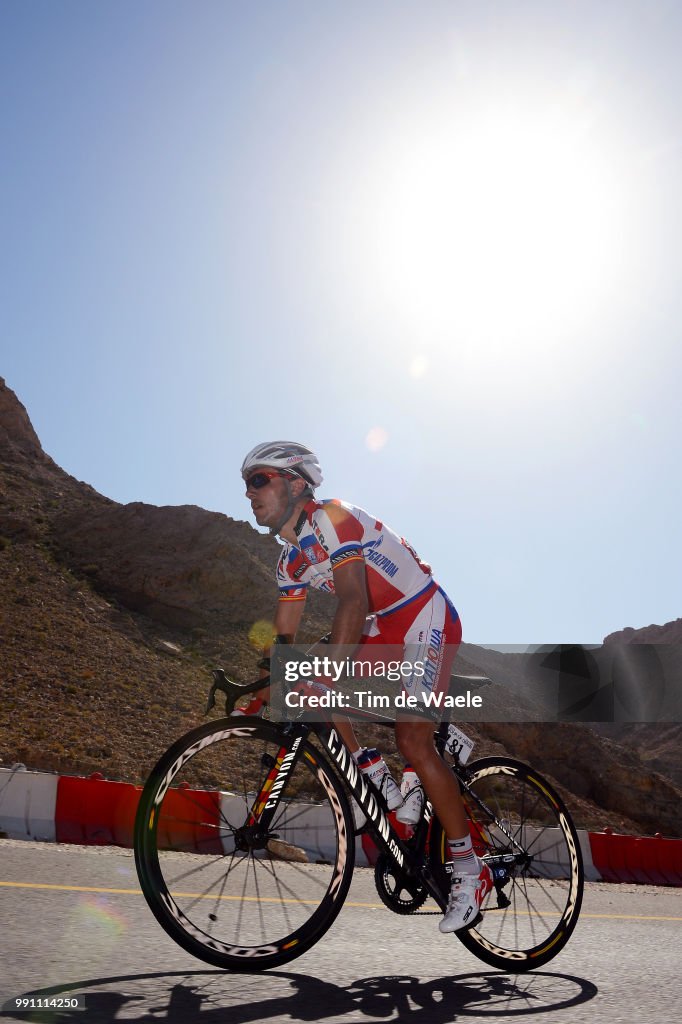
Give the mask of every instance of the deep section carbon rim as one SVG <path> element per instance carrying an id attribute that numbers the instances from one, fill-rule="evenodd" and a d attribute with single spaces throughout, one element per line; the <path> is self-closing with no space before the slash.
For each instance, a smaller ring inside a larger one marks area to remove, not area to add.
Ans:
<path id="1" fill-rule="evenodd" d="M 582 899 L 584 876 L 578 835 L 562 800 L 547 781 L 523 763 L 511 759 L 490 757 L 471 764 L 463 795 L 475 850 L 492 868 L 495 886 L 484 902 L 480 919 L 472 929 L 456 933 L 461 942 L 480 959 L 503 970 L 525 971 L 541 966 L 553 958 L 565 945 L 577 922 Z M 444 840 L 441 829 L 435 847 L 441 879 L 445 883 Z"/>
<path id="2" fill-rule="evenodd" d="M 286 738 L 268 722 L 247 723 L 241 718 L 206 723 L 176 743 L 156 765 L 143 792 L 137 816 L 135 844 L 136 863 L 145 898 L 164 929 L 190 953 L 216 966 L 250 972 L 283 964 L 304 952 L 325 933 L 341 908 L 351 880 L 354 860 L 353 824 L 348 801 L 329 765 L 316 749 L 304 741 Z M 280 802 L 267 832 L 259 828 L 260 811 L 256 795 L 271 791 L 276 779 Z"/>

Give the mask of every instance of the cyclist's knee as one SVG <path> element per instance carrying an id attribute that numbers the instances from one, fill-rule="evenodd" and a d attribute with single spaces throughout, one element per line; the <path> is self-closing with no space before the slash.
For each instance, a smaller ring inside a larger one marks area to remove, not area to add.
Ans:
<path id="1" fill-rule="evenodd" d="M 396 725 L 396 742 L 401 755 L 410 763 L 417 764 L 426 759 L 437 757 L 433 741 L 433 723 L 421 720 L 417 722 L 399 721 Z"/>

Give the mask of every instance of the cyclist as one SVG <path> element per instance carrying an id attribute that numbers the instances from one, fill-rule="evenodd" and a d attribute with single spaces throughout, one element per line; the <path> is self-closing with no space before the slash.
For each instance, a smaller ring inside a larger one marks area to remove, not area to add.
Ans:
<path id="1" fill-rule="evenodd" d="M 286 440 L 259 444 L 246 455 L 241 471 L 256 522 L 285 541 L 277 566 L 279 593 L 273 627 L 279 641 L 293 642 L 300 623 L 308 586 L 335 594 L 337 603 L 331 630 L 331 645 L 352 648 L 374 644 L 397 645 L 414 661 L 430 662 L 428 685 L 435 693 L 448 688 L 452 662 L 461 639 L 461 624 L 456 610 L 425 564 L 402 538 L 362 509 L 336 499 L 317 500 L 314 492 L 323 480 L 317 455 L 304 445 Z M 473 923 L 492 884 L 490 869 L 475 854 L 458 785 L 434 747 L 432 721 L 398 716 L 395 727 L 397 747 L 416 772 L 447 834 L 453 868 L 451 890 L 446 914 L 439 924 L 441 932 L 454 932 Z M 358 763 L 363 755 L 349 720 L 335 718 L 335 726 Z M 262 706 L 262 698 L 248 699 L 242 713 L 258 713 Z"/>

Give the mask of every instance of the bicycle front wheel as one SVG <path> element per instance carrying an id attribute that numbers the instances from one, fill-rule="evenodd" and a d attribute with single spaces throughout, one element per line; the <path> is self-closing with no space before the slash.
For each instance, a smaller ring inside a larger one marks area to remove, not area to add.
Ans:
<path id="1" fill-rule="evenodd" d="M 474 761 L 460 781 L 475 851 L 490 866 L 495 884 L 483 905 L 479 920 L 472 929 L 456 932 L 457 938 L 482 961 L 506 971 L 527 971 L 544 965 L 564 947 L 577 923 L 582 900 L 584 876 L 579 837 L 564 803 L 551 785 L 536 772 L 521 762 L 509 758 L 489 757 Z M 433 849 L 435 858 L 434 869 L 445 892 L 449 884 L 445 839 L 441 825 L 437 823 Z"/>
<path id="2" fill-rule="evenodd" d="M 323 756 L 306 741 L 286 736 L 271 723 L 241 719 L 216 720 L 193 730 L 171 747 L 155 766 L 141 796 L 135 828 L 135 856 L 140 883 L 149 906 L 166 932 L 189 953 L 218 967 L 239 971 L 256 971 L 285 964 L 310 948 L 327 931 L 341 908 L 350 884 L 354 861 L 354 827 L 349 803 L 340 783 Z M 290 768 L 278 796 L 278 807 L 266 833 L 257 823 L 264 805 L 257 797 L 267 793 L 280 766 L 290 754 Z"/>

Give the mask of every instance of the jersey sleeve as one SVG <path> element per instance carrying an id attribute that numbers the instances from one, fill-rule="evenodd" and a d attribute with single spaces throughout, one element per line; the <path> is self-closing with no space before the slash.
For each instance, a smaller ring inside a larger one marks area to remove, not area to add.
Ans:
<path id="1" fill-rule="evenodd" d="M 296 579 L 291 570 L 292 552 L 283 551 L 278 562 L 276 572 L 276 577 L 280 600 L 292 601 L 299 600 L 305 600 L 307 594 L 308 582 L 302 579 Z"/>
<path id="2" fill-rule="evenodd" d="M 313 516 L 313 527 L 320 542 L 328 553 L 332 571 L 351 561 L 364 560 L 362 545 L 363 529 L 358 519 L 339 502 L 332 500 L 325 503 Z"/>

